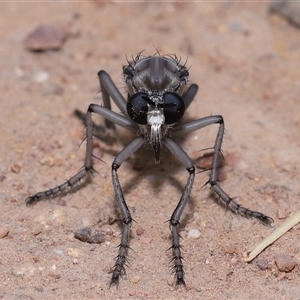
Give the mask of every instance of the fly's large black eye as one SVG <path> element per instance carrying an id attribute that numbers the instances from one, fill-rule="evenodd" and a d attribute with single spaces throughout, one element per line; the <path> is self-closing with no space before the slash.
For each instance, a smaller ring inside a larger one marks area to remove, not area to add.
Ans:
<path id="1" fill-rule="evenodd" d="M 147 99 L 147 94 L 145 93 L 141 93 L 141 92 L 133 95 L 128 99 L 127 106 L 127 111 L 130 118 L 137 123 L 143 125 L 143 124 L 147 124 L 147 114 L 148 110 Z"/>
<path id="2" fill-rule="evenodd" d="M 164 99 L 163 110 L 164 108 L 165 123 L 167 124 L 171 124 L 175 123 L 181 119 L 184 114 L 185 110 L 185 105 L 183 100 L 178 94 L 171 92 L 166 92 L 163 97 Z"/>

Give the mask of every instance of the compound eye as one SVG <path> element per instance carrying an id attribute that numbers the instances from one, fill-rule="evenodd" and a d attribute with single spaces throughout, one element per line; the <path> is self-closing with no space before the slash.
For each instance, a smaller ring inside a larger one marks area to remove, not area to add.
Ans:
<path id="1" fill-rule="evenodd" d="M 164 95 L 164 102 L 163 106 L 165 119 L 165 123 L 167 124 L 171 124 L 175 123 L 181 119 L 184 114 L 185 110 L 185 105 L 183 100 L 178 94 L 171 92 L 166 92 Z"/>
<path id="2" fill-rule="evenodd" d="M 148 104 L 147 105 L 148 98 L 146 93 L 145 93 L 140 92 L 133 95 L 128 99 L 127 106 L 127 111 L 130 118 L 135 122 L 142 125 L 147 124 L 147 120 Z"/>

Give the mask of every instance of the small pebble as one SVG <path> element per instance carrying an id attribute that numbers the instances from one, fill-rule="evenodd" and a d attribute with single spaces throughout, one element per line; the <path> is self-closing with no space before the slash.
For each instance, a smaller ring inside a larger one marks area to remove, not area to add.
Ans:
<path id="1" fill-rule="evenodd" d="M 0 238 L 3 238 L 7 236 L 9 232 L 9 229 L 7 228 L 0 228 Z"/>
<path id="2" fill-rule="evenodd" d="M 67 221 L 67 217 L 65 212 L 63 210 L 59 209 L 54 209 L 52 213 L 52 219 L 56 221 L 59 224 L 63 224 Z"/>
<path id="3" fill-rule="evenodd" d="M 100 244 L 104 242 L 105 242 L 105 235 L 102 233 L 101 233 L 92 227 L 88 227 L 90 226 L 77 230 L 74 234 L 74 237 L 79 240 L 83 242 Z"/>
<path id="4" fill-rule="evenodd" d="M 136 276 L 129 277 L 129 281 L 134 284 L 138 283 L 140 281 L 140 277 L 138 275 L 134 275 Z"/>
<path id="5" fill-rule="evenodd" d="M 48 72 L 41 70 L 37 72 L 33 75 L 33 80 L 36 82 L 41 83 L 45 82 L 50 78 L 50 74 Z"/>
<path id="6" fill-rule="evenodd" d="M 289 255 L 281 253 L 279 253 L 275 255 L 274 260 L 275 258 L 275 263 L 279 271 L 284 272 L 290 272 L 294 269 L 297 264 L 297 263 L 293 257 Z"/>
<path id="7" fill-rule="evenodd" d="M 190 229 L 188 232 L 188 233 L 187 237 L 189 238 L 198 239 L 200 236 L 200 231 L 197 229 Z"/>
<path id="8" fill-rule="evenodd" d="M 170 286 L 174 286 L 175 282 L 175 280 L 174 276 L 172 276 L 170 275 L 167 279 L 167 284 Z"/>
<path id="9" fill-rule="evenodd" d="M 196 163 L 196 167 L 200 168 L 201 169 L 207 169 L 211 168 L 212 160 L 212 153 L 207 153 L 202 156 L 197 158 Z"/>
<path id="10" fill-rule="evenodd" d="M 264 271 L 268 269 L 268 260 L 265 258 L 257 258 L 255 261 L 257 265 L 260 269 L 260 270 Z"/>
<path id="11" fill-rule="evenodd" d="M 56 25 L 52 25 L 44 24 L 46 25 L 41 25 L 36 28 L 26 37 L 25 42 L 25 46 L 28 50 L 37 51 L 44 51 L 54 49 L 60 49 L 62 46 L 68 35 L 67 29 L 62 26 Z"/>
<path id="12" fill-rule="evenodd" d="M 136 291 L 135 290 L 131 290 L 130 292 L 129 290 L 129 296 L 135 296 L 136 295 Z"/>
<path id="13" fill-rule="evenodd" d="M 64 254 L 62 250 L 56 248 L 52 250 L 55 251 L 53 252 L 60 256 L 64 256 L 62 255 Z"/>
<path id="14" fill-rule="evenodd" d="M 38 263 L 40 260 L 40 256 L 36 255 L 38 256 L 33 256 L 32 259 L 34 263 Z"/>
<path id="15" fill-rule="evenodd" d="M 69 248 L 67 254 L 68 252 L 68 255 L 74 258 L 78 258 L 80 255 L 80 250 L 75 248 Z"/>
<path id="16" fill-rule="evenodd" d="M 29 263 L 30 262 L 26 262 L 24 263 L 19 263 L 18 266 L 12 268 L 12 274 L 19 277 L 28 276 L 33 276 L 35 273 L 36 269 L 33 264 Z"/>
<path id="17" fill-rule="evenodd" d="M 37 235 L 41 233 L 42 231 L 42 229 L 40 225 L 36 226 L 32 231 L 32 234 L 35 235 Z"/>
<path id="18" fill-rule="evenodd" d="M 19 164 L 15 164 L 11 166 L 11 171 L 14 173 L 19 174 L 21 170 L 21 166 Z"/>
<path id="19" fill-rule="evenodd" d="M 231 245 L 229 247 L 228 245 L 225 249 L 226 253 L 230 254 L 234 254 L 236 251 L 235 247 Z"/>
<path id="20" fill-rule="evenodd" d="M 45 156 L 47 157 L 43 157 L 40 161 L 41 166 L 42 165 L 46 165 L 51 167 L 55 165 L 55 159 L 51 156 Z"/>
<path id="21" fill-rule="evenodd" d="M 140 225 L 136 230 L 136 234 L 138 235 L 142 235 L 145 231 Z"/>

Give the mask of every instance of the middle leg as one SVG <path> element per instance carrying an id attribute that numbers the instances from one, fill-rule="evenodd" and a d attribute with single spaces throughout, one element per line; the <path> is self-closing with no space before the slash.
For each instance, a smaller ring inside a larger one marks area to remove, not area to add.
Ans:
<path id="1" fill-rule="evenodd" d="M 273 219 L 262 213 L 248 209 L 235 202 L 221 187 L 218 181 L 218 174 L 220 163 L 219 161 L 222 156 L 221 151 L 222 142 L 224 134 L 225 127 L 223 117 L 220 115 L 215 115 L 206 117 L 193 121 L 175 126 L 172 131 L 173 133 L 177 132 L 182 134 L 186 134 L 210 125 L 217 124 L 219 125 L 217 136 L 215 142 L 212 162 L 211 171 L 207 184 L 210 184 L 212 190 L 220 197 L 220 201 L 224 204 L 225 207 L 230 209 L 233 212 L 247 218 L 251 218 L 253 217 L 259 220 L 265 225 L 270 225 L 273 221 Z"/>

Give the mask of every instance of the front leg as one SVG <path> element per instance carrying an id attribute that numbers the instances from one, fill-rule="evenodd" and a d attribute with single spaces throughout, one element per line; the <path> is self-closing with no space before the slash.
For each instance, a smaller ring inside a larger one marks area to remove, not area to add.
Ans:
<path id="1" fill-rule="evenodd" d="M 195 168 L 193 163 L 184 150 L 171 139 L 166 136 L 163 140 L 166 146 L 182 163 L 186 168 L 189 174 L 189 176 L 185 187 L 180 200 L 171 217 L 170 222 L 172 241 L 173 256 L 172 260 L 174 261 L 174 269 L 176 277 L 176 285 L 182 284 L 185 285 L 184 277 L 184 273 L 181 253 L 181 249 L 179 241 L 180 237 L 178 230 L 179 221 L 183 211 L 188 201 L 189 196 L 191 191 L 195 176 Z"/>
<path id="2" fill-rule="evenodd" d="M 173 258 L 172 259 L 174 262 L 174 269 L 176 276 L 176 285 L 182 284 L 185 285 L 184 277 L 184 273 L 181 253 L 179 240 L 180 236 L 178 231 L 178 227 L 180 218 L 188 200 L 190 194 L 194 179 L 195 175 L 195 167 L 191 167 L 186 170 L 189 172 L 189 177 L 187 182 L 180 200 L 170 219 L 170 223 L 172 239 Z"/>
<path id="3" fill-rule="evenodd" d="M 123 225 L 122 229 L 121 238 L 121 242 L 119 245 L 119 249 L 111 280 L 110 285 L 117 285 L 119 281 L 119 278 L 124 268 L 127 258 L 127 250 L 129 247 L 129 241 L 130 229 L 132 222 L 132 218 L 129 210 L 123 195 L 123 192 L 119 180 L 117 172 L 118 169 L 121 165 L 128 157 L 139 149 L 143 145 L 145 141 L 143 136 L 140 136 L 133 141 L 124 148 L 116 157 L 113 162 L 112 167 L 112 180 L 115 193 L 115 197 L 121 212 Z"/>
<path id="4" fill-rule="evenodd" d="M 120 166 L 114 163 L 112 165 L 112 176 L 113 184 L 115 191 L 116 197 L 121 210 L 123 227 L 121 237 L 121 241 L 119 245 L 119 250 L 117 258 L 114 267 L 113 274 L 111 280 L 110 285 L 117 285 L 119 281 L 119 277 L 123 271 L 125 273 L 124 265 L 125 265 L 127 258 L 126 259 L 129 242 L 130 229 L 132 222 L 132 218 L 129 210 L 124 198 L 120 183 L 117 174 L 117 170 Z"/>

